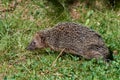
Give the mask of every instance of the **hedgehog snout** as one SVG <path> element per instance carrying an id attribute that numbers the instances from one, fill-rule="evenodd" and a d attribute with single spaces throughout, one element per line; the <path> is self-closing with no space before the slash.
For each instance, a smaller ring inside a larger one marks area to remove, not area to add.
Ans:
<path id="1" fill-rule="evenodd" d="M 34 43 L 32 41 L 28 46 L 27 48 L 26 46 L 26 50 L 30 50 L 31 51 L 36 49 L 34 48 L 36 48 Z"/>

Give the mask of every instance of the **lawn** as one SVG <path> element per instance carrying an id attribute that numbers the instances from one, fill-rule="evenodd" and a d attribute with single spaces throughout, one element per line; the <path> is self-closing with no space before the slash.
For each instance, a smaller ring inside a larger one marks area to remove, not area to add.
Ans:
<path id="1" fill-rule="evenodd" d="M 79 6 L 74 6 L 73 9 L 69 10 L 65 7 L 60 7 L 58 4 L 56 8 L 55 6 L 57 5 L 52 6 L 52 3 L 48 3 L 47 1 L 41 0 L 25 0 L 27 1 L 17 0 L 19 2 L 18 3 L 12 11 L 1 11 L 2 10 L 6 8 L 8 9 L 9 8 L 9 4 L 12 3 L 12 0 L 1 0 L 0 2 L 0 57 L 0 80 L 120 80 L 120 10 L 106 9 L 108 8 L 100 9 L 101 10 L 86 7 L 79 4 L 75 4 Z M 60 57 L 55 64 L 55 66 L 51 66 L 51 65 L 56 58 L 58 56 L 59 52 L 51 51 L 48 47 L 48 49 L 41 50 L 32 52 L 25 49 L 32 38 L 34 33 L 37 31 L 45 29 L 45 28 L 54 27 L 54 25 L 58 23 L 59 22 L 76 22 L 85 25 L 99 33 L 103 38 L 106 44 L 110 49 L 113 53 L 114 60 L 107 63 L 102 60 L 101 59 L 97 61 L 94 59 L 90 60 L 86 60 L 83 58 L 75 56 L 70 54 L 66 54 Z"/>

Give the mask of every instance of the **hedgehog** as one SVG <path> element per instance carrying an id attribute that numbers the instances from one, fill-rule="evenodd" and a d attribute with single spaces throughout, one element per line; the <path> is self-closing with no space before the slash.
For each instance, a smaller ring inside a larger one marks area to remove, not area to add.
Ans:
<path id="1" fill-rule="evenodd" d="M 106 60 L 109 59 L 110 55 L 110 54 L 109 50 L 105 44 L 104 40 L 102 38 L 98 33 L 91 29 L 87 27 L 77 23 L 71 22 L 61 22 L 63 23 L 59 23 L 53 27 L 48 29 L 42 30 L 39 31 L 35 33 L 31 42 L 28 46 L 27 48 L 28 50 L 32 50 L 48 48 L 48 47 L 55 51 L 60 51 L 64 49 L 65 54 L 66 53 L 70 53 L 78 56 L 81 56 L 86 59 L 91 59 L 96 58 L 94 59 L 102 58 Z"/>

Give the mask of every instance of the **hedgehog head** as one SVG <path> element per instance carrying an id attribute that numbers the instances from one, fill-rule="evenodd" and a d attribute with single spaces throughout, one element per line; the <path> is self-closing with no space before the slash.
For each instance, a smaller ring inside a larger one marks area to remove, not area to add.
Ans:
<path id="1" fill-rule="evenodd" d="M 26 49 L 29 50 L 41 49 L 45 47 L 45 38 L 43 33 L 41 32 L 37 32 L 34 36 L 31 42 Z"/>

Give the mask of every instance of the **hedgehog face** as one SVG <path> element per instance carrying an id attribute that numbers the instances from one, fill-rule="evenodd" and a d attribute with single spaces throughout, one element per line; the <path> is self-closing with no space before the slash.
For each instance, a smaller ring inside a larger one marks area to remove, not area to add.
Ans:
<path id="1" fill-rule="evenodd" d="M 45 41 L 43 36 L 37 33 L 36 35 L 35 33 L 35 37 L 34 35 L 32 42 L 28 45 L 27 50 L 31 50 L 40 49 L 45 47 Z"/>

